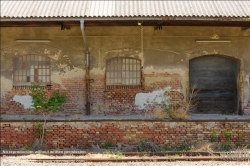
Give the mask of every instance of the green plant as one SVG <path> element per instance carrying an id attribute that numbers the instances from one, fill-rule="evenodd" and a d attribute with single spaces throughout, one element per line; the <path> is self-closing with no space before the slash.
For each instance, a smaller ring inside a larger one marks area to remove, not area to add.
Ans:
<path id="1" fill-rule="evenodd" d="M 42 137 L 43 129 L 43 123 L 39 122 L 37 122 L 36 124 L 35 122 L 36 131 L 35 129 L 35 133 L 40 139 Z"/>
<path id="2" fill-rule="evenodd" d="M 215 142 L 216 141 L 216 137 L 215 134 L 216 134 L 214 130 L 212 130 L 210 134 L 210 140 L 211 142 Z"/>
<path id="3" fill-rule="evenodd" d="M 114 147 L 114 145 L 110 139 L 109 141 L 108 141 L 101 145 L 101 148 L 107 149 L 113 147 Z"/>
<path id="4" fill-rule="evenodd" d="M 250 149 L 250 144 L 248 144 L 246 148 L 249 149 Z"/>
<path id="5" fill-rule="evenodd" d="M 174 157 L 180 157 L 180 154 L 174 154 Z"/>
<path id="6" fill-rule="evenodd" d="M 232 146 L 228 144 L 222 144 L 221 143 L 220 150 L 224 151 L 228 151 L 232 149 Z"/>
<path id="7" fill-rule="evenodd" d="M 27 145 L 21 149 L 25 151 L 30 151 L 31 149 L 32 148 L 28 145 Z"/>
<path id="8" fill-rule="evenodd" d="M 102 151 L 102 155 L 108 155 L 112 154 L 111 151 L 107 150 L 103 152 Z"/>
<path id="9" fill-rule="evenodd" d="M 186 141 L 184 141 L 181 145 L 180 147 L 177 147 L 177 151 L 189 151 L 190 149 L 190 148 Z"/>
<path id="10" fill-rule="evenodd" d="M 163 146 L 164 151 L 171 151 L 174 150 L 170 147 L 169 146 L 169 145 L 164 145 L 164 148 Z"/>
<path id="11" fill-rule="evenodd" d="M 243 147 L 243 133 L 241 131 L 238 136 L 238 145 L 239 147 Z"/>
<path id="12" fill-rule="evenodd" d="M 117 158 L 125 157 L 125 155 L 121 152 L 117 152 L 116 154 Z"/>
<path id="13" fill-rule="evenodd" d="M 138 151 L 141 152 L 147 152 L 147 141 L 148 140 L 144 139 L 140 141 L 139 140 L 138 147 Z"/>
<path id="14" fill-rule="evenodd" d="M 46 125 L 46 122 L 48 118 L 49 117 L 54 113 L 61 110 L 62 105 L 66 102 L 66 95 L 63 93 L 58 92 L 60 91 L 47 90 L 42 87 L 40 82 L 36 82 L 38 83 L 34 83 L 31 87 L 31 95 L 33 104 L 32 107 L 35 113 L 40 113 L 43 115 L 43 119 L 42 132 L 41 131 L 41 124 L 37 124 L 39 135 L 39 147 L 43 147 L 44 134 Z"/>
<path id="15" fill-rule="evenodd" d="M 102 155 L 106 155 L 110 157 L 111 158 L 119 158 L 124 157 L 126 156 L 122 153 L 118 151 L 117 153 L 114 153 L 108 150 L 109 151 L 106 151 L 102 152 Z"/>
<path id="16" fill-rule="evenodd" d="M 231 142 L 232 132 L 231 130 L 225 130 L 224 132 L 224 136 L 227 143 L 230 143 Z"/>
<path id="17" fill-rule="evenodd" d="M 229 144 L 231 143 L 232 131 L 230 130 L 225 130 L 224 133 L 224 137 L 226 141 L 226 143 L 221 144 L 220 149 L 223 151 L 228 151 L 232 149 L 232 146 Z"/>
<path id="18" fill-rule="evenodd" d="M 166 112 L 164 113 L 169 114 L 172 108 L 172 104 L 171 103 L 167 104 L 166 102 L 163 102 L 163 112 Z"/>

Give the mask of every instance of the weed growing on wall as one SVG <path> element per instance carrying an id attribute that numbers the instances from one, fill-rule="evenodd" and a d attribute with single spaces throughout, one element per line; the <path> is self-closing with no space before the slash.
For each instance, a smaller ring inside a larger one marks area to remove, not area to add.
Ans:
<path id="1" fill-rule="evenodd" d="M 198 95 L 199 91 L 197 89 L 197 84 L 194 84 L 191 89 L 188 99 L 184 102 L 183 106 L 178 107 L 175 102 L 173 106 L 172 104 L 172 108 L 169 114 L 171 118 L 181 120 L 185 120 L 189 119 L 190 112 L 196 109 L 198 104 L 198 99 L 199 101 Z"/>
<path id="2" fill-rule="evenodd" d="M 224 133 L 224 137 L 226 141 L 227 142 L 221 145 L 221 150 L 224 151 L 228 151 L 232 149 L 231 145 L 229 144 L 231 143 L 232 131 L 230 130 L 225 130 Z"/>
<path id="3" fill-rule="evenodd" d="M 212 130 L 210 134 L 210 140 L 211 142 L 215 142 L 216 141 L 216 137 L 215 134 L 216 134 L 214 130 Z"/>
<path id="4" fill-rule="evenodd" d="M 154 117 L 157 118 L 161 119 L 165 118 L 169 118 L 169 112 L 171 108 L 170 109 L 170 104 L 167 104 L 165 100 L 163 101 L 162 102 L 161 108 L 158 108 L 154 110 Z"/>
<path id="5" fill-rule="evenodd" d="M 112 142 L 111 140 L 110 140 L 106 142 L 101 145 L 101 149 L 102 148 L 106 149 L 111 148 L 115 146 Z"/>
<path id="6" fill-rule="evenodd" d="M 39 133 L 39 137 L 37 145 L 38 149 L 43 148 L 44 139 L 44 135 L 46 124 L 47 119 L 54 113 L 61 110 L 62 105 L 66 102 L 66 95 L 63 93 L 58 92 L 60 91 L 53 91 L 52 89 L 50 93 L 45 93 L 44 89 L 41 85 L 39 81 L 38 83 L 34 83 L 31 87 L 31 95 L 33 104 L 32 107 L 35 113 L 41 113 L 43 116 L 43 124 L 41 125 L 36 126 L 38 130 L 37 130 Z M 42 127 L 42 131 L 41 129 Z"/>
<path id="7" fill-rule="evenodd" d="M 25 151 L 30 151 L 31 149 L 32 148 L 28 145 L 27 145 L 21 149 Z"/>
<path id="8" fill-rule="evenodd" d="M 147 140 L 144 139 L 142 140 L 138 143 L 138 151 L 141 152 L 147 152 L 148 151 L 147 148 Z"/>
<path id="9" fill-rule="evenodd" d="M 227 143 L 229 144 L 231 142 L 232 132 L 231 130 L 227 130 L 225 131 L 224 132 L 224 136 L 226 140 Z"/>
<path id="10" fill-rule="evenodd" d="M 190 148 L 186 141 L 184 141 L 181 145 L 181 146 L 177 148 L 177 151 L 189 151 L 190 149 Z"/>
<path id="11" fill-rule="evenodd" d="M 189 97 L 186 101 L 181 103 L 174 101 L 174 99 L 170 99 L 168 102 L 164 100 L 162 102 L 162 108 L 161 110 L 157 110 L 154 112 L 154 116 L 157 118 L 165 118 L 170 117 L 173 119 L 181 120 L 185 120 L 189 119 L 189 116 L 190 112 L 196 109 L 198 104 L 198 93 L 199 91 L 195 88 L 197 88 L 197 84 L 194 84 L 191 89 Z"/>
<path id="12" fill-rule="evenodd" d="M 40 138 L 42 138 L 43 130 L 43 123 L 39 122 L 37 122 L 36 124 L 35 122 L 36 131 L 35 129 L 35 134 Z"/>
<path id="13" fill-rule="evenodd" d="M 238 147 L 243 147 L 243 132 L 240 132 L 238 136 Z"/>

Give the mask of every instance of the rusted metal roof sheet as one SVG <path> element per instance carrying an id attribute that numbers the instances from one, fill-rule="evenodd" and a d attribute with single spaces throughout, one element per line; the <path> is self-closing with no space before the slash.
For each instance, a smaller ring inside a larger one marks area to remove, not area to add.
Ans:
<path id="1" fill-rule="evenodd" d="M 6 1 L 2 0 L 1 3 L 1 18 L 47 18 L 52 17 L 56 18 L 65 17 L 165 17 L 213 17 L 250 17 L 250 0 L 207 0 L 203 1 L 193 0 L 168 0 L 164 1 L 160 0 L 156 1 L 151 0 L 124 0 L 126 1 L 118 0 L 111 0 L 103 1 L 99 0 L 77 1 L 72 0 L 70 1 L 58 1 L 60 0 L 48 1 L 29 0 L 25 1 L 21 0 L 16 1 L 10 0 Z"/>

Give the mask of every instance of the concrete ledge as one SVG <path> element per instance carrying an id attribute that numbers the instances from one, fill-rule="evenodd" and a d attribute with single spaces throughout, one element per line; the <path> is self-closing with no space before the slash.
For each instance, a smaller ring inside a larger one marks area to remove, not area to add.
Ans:
<path id="1" fill-rule="evenodd" d="M 51 117 L 46 121 L 51 122 L 77 122 L 106 121 L 148 121 L 152 122 L 157 121 L 161 122 L 165 121 L 178 122 L 184 122 L 188 121 L 190 122 L 205 121 L 214 122 L 219 121 L 217 122 L 224 121 L 250 121 L 250 115 L 241 115 L 243 116 L 237 115 L 231 115 L 211 114 L 192 114 L 189 120 L 174 120 L 170 118 L 164 119 L 157 119 L 152 116 L 135 115 L 133 116 L 86 116 L 82 115 L 74 116 L 76 115 L 71 116 Z M 2 115 L 1 118 L 1 122 L 32 122 L 43 121 L 43 117 L 42 116 L 32 115 Z"/>

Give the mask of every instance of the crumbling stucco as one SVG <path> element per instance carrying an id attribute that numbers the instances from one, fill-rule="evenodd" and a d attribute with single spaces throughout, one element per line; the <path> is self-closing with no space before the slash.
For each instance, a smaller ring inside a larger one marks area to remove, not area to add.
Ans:
<path id="1" fill-rule="evenodd" d="M 21 96 L 15 95 L 14 94 L 13 101 L 15 101 L 22 104 L 25 109 L 31 108 L 32 103 L 33 105 L 32 98 L 30 95 Z"/>
<path id="2" fill-rule="evenodd" d="M 249 51 L 249 41 L 250 29 L 244 31 L 239 27 L 195 27 L 167 26 L 160 30 L 156 30 L 150 26 L 143 27 L 143 43 L 141 36 L 141 27 L 137 26 L 116 26 L 106 26 L 102 27 L 96 26 L 86 27 L 86 32 L 90 53 L 90 78 L 95 80 L 91 85 L 91 100 L 95 100 L 91 104 L 92 113 L 101 113 L 110 111 L 110 107 L 105 105 L 104 99 L 105 83 L 105 73 L 106 61 L 111 58 L 118 57 L 131 57 L 140 59 L 142 67 L 142 75 L 144 80 L 142 88 L 138 90 L 138 95 L 148 93 L 140 93 L 144 91 L 154 93 L 155 91 L 164 90 L 164 87 L 169 86 L 173 90 L 177 91 L 184 95 L 184 101 L 189 88 L 189 63 L 190 59 L 206 55 L 216 54 L 236 58 L 240 60 L 240 69 L 246 73 L 243 90 L 240 95 L 245 97 L 241 99 L 243 106 L 247 106 L 250 98 L 249 89 L 249 64 L 250 60 Z M 12 59 L 16 56 L 21 56 L 25 54 L 37 54 L 47 56 L 51 58 L 51 80 L 52 84 L 58 84 L 63 88 L 71 93 L 69 98 L 71 102 L 66 109 L 74 108 L 76 110 L 84 112 L 85 98 L 85 84 L 84 80 L 85 74 L 85 49 L 80 28 L 72 26 L 69 30 L 63 31 L 58 27 L 50 27 L 49 31 L 46 27 L 1 27 L 1 68 L 2 72 L 1 83 L 1 96 L 12 89 L 12 78 L 13 68 Z M 216 35 L 222 38 L 225 37 L 233 41 L 230 43 L 196 43 L 195 39 L 210 39 L 215 33 L 216 29 Z M 50 44 L 28 43 L 21 44 L 14 41 L 19 38 L 28 38 L 32 39 L 47 38 L 51 40 Z M 145 101 L 140 101 L 140 99 L 136 99 L 139 106 L 145 104 Z M 134 105 L 135 100 L 133 94 L 131 103 L 126 104 Z M 173 83 L 178 85 L 173 89 Z M 114 96 L 114 102 L 118 103 Z M 120 105 L 124 106 L 125 104 L 121 102 Z"/>
<path id="3" fill-rule="evenodd" d="M 52 72 L 51 79 L 51 81 L 54 83 L 58 83 L 56 84 L 62 85 L 62 79 L 67 79 L 77 77 L 84 77 L 85 73 L 85 70 L 81 69 L 76 67 L 71 70 L 65 66 L 64 71 L 64 73 L 60 73 L 57 71 Z"/>
<path id="4" fill-rule="evenodd" d="M 102 70 L 98 68 L 94 68 L 90 70 L 90 78 L 92 74 L 93 75 L 99 75 L 104 76 L 105 74 L 105 70 Z"/>
<path id="5" fill-rule="evenodd" d="M 183 69 L 179 68 L 171 69 L 157 69 L 156 67 L 150 66 L 151 67 L 147 67 L 143 70 L 144 74 L 162 73 L 175 74 L 181 75 L 180 76 L 181 78 L 181 82 L 182 90 L 181 90 L 185 97 L 186 95 L 187 82 L 186 73 L 187 71 Z M 158 81 L 158 80 L 160 81 L 164 79 L 167 81 L 165 77 L 161 78 L 163 77 L 157 77 L 159 78 L 155 77 L 151 78 L 151 77 L 149 78 L 145 77 L 145 84 L 147 85 L 151 84 L 153 80 Z"/>
<path id="6" fill-rule="evenodd" d="M 53 59 L 57 60 L 59 57 L 61 53 L 61 50 L 58 48 L 54 46 L 46 44 L 34 43 L 27 43 L 23 44 L 16 44 L 0 49 L 4 52 L 5 58 L 6 56 L 10 57 L 22 55 L 33 54 L 46 55 L 52 58 Z"/>
<path id="7" fill-rule="evenodd" d="M 165 78 L 167 77 L 145 77 L 145 85 L 148 86 L 153 83 L 156 82 L 165 81 L 169 81 L 172 79 L 169 77 Z"/>
<path id="8" fill-rule="evenodd" d="M 166 91 L 170 91 L 171 89 L 171 87 L 167 87 L 163 89 L 156 90 L 150 93 L 137 93 L 135 99 L 135 106 L 136 104 L 139 108 L 140 109 L 145 109 L 146 106 L 150 104 L 151 105 L 155 103 L 160 104 L 162 104 L 162 102 L 166 102 L 166 104 L 167 104 L 170 97 L 168 96 L 164 96 L 164 94 Z"/>

